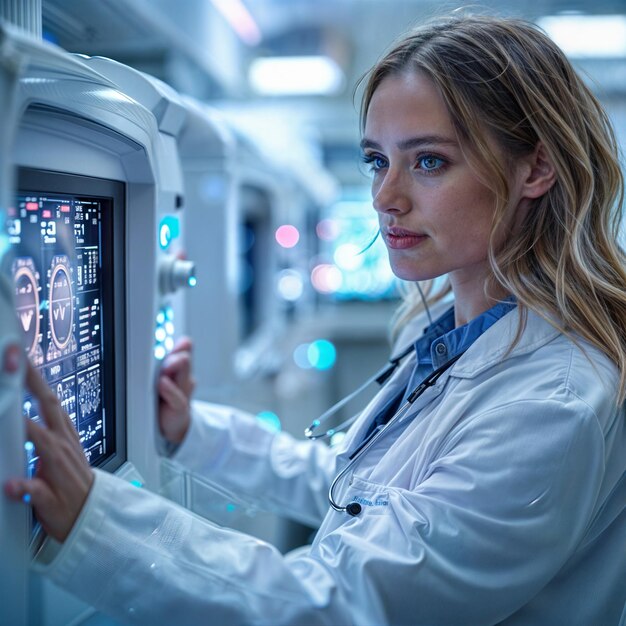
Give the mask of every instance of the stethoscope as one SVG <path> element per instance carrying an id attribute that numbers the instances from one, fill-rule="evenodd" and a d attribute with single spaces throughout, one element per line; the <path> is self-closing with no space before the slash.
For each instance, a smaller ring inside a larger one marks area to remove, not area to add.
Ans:
<path id="1" fill-rule="evenodd" d="M 463 351 L 452 358 L 425 377 L 413 390 L 402 405 L 384 426 L 362 442 L 349 456 L 349 462 L 334 479 L 331 484 L 328 495 L 328 499 L 331 506 L 336 512 L 346 512 L 353 517 L 359 515 L 362 509 L 361 505 L 357 502 L 351 502 L 343 507 L 334 500 L 334 491 L 337 484 L 355 465 L 371 447 L 403 417 L 413 403 L 430 387 L 434 385 L 444 372 L 452 366 L 464 353 Z M 399 355 L 391 359 L 385 366 L 349 395 L 328 409 L 305 430 L 305 436 L 312 440 L 327 437 L 331 437 L 337 432 L 343 430 L 353 423 L 359 417 L 358 413 L 337 426 L 315 436 L 316 430 L 347 403 L 363 391 L 373 382 L 383 385 L 393 374 L 399 366 L 402 359 L 413 351 L 415 346 L 411 345 Z"/>

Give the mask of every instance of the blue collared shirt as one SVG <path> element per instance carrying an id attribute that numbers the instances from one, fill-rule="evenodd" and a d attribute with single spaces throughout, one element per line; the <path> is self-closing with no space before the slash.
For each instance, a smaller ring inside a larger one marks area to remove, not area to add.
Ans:
<path id="1" fill-rule="evenodd" d="M 393 415 L 410 394 L 430 373 L 458 355 L 466 351 L 485 331 L 506 314 L 516 307 L 516 300 L 510 297 L 497 304 L 462 326 L 455 328 L 455 318 L 453 306 L 426 328 L 423 334 L 414 344 L 417 359 L 416 364 L 403 395 L 394 397 L 382 408 L 368 430 L 365 439 L 369 438 L 376 430 L 381 428 Z"/>

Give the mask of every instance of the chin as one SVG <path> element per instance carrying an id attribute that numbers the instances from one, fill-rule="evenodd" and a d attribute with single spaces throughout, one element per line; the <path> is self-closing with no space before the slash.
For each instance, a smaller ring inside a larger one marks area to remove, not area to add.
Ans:
<path id="1" fill-rule="evenodd" d="M 419 269 L 403 263 L 391 263 L 391 269 L 395 276 L 401 280 L 413 282 L 429 280 L 439 275 L 439 274 L 434 275 L 424 271 L 424 267 Z"/>

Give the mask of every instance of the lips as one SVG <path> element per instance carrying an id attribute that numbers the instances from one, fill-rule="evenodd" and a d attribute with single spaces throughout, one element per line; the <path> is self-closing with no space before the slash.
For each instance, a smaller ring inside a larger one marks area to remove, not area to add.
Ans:
<path id="1" fill-rule="evenodd" d="M 383 235 L 388 247 L 392 249 L 408 249 L 416 246 L 423 242 L 428 237 L 425 235 L 397 227 L 391 227 L 383 231 Z"/>

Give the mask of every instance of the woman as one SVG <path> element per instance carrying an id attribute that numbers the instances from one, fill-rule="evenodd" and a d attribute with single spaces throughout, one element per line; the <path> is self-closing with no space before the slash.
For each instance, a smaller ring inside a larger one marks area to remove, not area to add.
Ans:
<path id="1" fill-rule="evenodd" d="M 270 435 L 233 408 L 188 404 L 191 393 L 190 344 L 184 341 L 166 363 L 160 380 L 162 433 L 177 447 L 176 458 L 190 468 L 272 504 L 297 519 L 322 523 L 311 548 L 285 556 L 257 539 L 211 525 L 168 502 L 87 467 L 76 439 L 52 392 L 30 371 L 29 386 L 45 401 L 48 430 L 28 424 L 43 462 L 37 479 L 11 481 L 6 490 L 14 499 L 28 494 L 47 532 L 62 544 L 59 554 L 43 553 L 39 565 L 58 584 L 121 621 L 150 624 L 533 624 L 618 624 L 626 602 L 626 416 L 626 275 L 617 237 L 622 184 L 614 139 L 604 112 L 555 45 L 532 25 L 515 20 L 456 16 L 421 27 L 396 44 L 368 75 L 362 106 L 363 159 L 372 169 L 373 202 L 395 275 L 415 283 L 447 274 L 455 305 L 428 325 L 411 296 L 401 313 L 400 349 L 415 341 L 414 349 L 355 423 L 338 454 L 318 443 L 296 443 L 285 434 Z M 439 378 L 418 395 L 416 385 L 435 370 Z M 324 498 L 334 475 L 346 470 L 332 490 L 333 509 Z M 371 446 L 348 467 L 349 459 L 366 439 Z"/>

